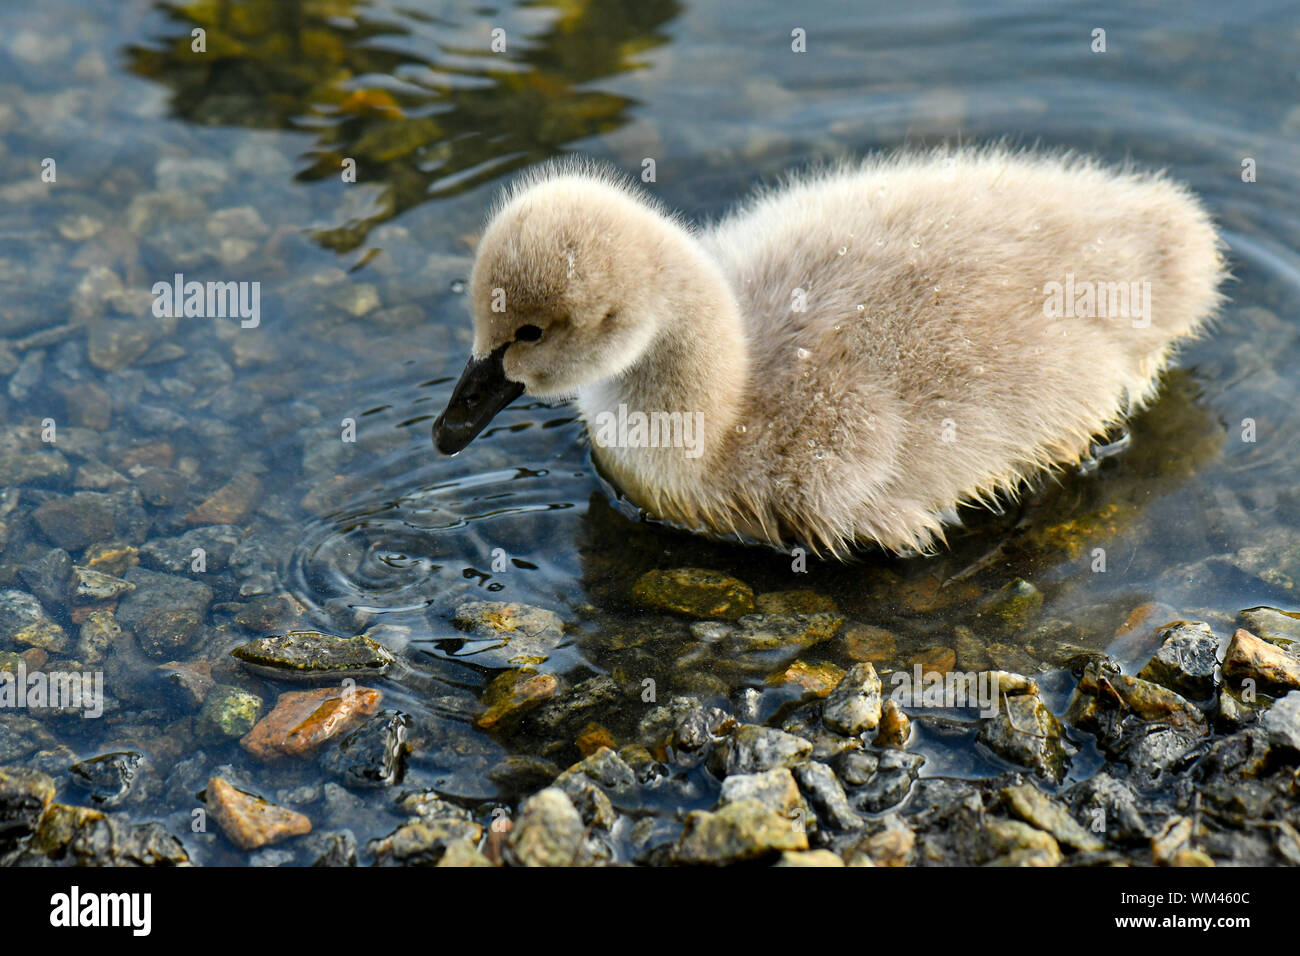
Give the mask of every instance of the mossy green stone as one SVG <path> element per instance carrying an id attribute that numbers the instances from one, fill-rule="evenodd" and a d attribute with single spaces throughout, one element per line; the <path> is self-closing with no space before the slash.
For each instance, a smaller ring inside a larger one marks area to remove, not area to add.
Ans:
<path id="1" fill-rule="evenodd" d="M 714 571 L 690 568 L 667 570 L 652 570 L 641 576 L 633 587 L 634 602 L 644 607 L 700 618 L 726 620 L 735 620 L 757 609 L 753 589 L 736 578 Z"/>
<path id="2" fill-rule="evenodd" d="M 1017 577 L 989 598 L 985 606 L 985 612 L 995 618 L 1006 632 L 1017 632 L 1027 627 L 1040 611 L 1044 600 L 1042 593 L 1029 582 Z"/>
<path id="3" fill-rule="evenodd" d="M 375 641 L 363 635 L 345 638 L 309 630 L 302 630 L 255 639 L 232 650 L 231 654 L 251 670 L 264 676 L 301 680 L 322 679 L 334 680 L 345 676 L 367 677 L 382 673 L 396 660 L 390 651 Z"/>
<path id="4" fill-rule="evenodd" d="M 249 692 L 233 686 L 218 685 L 208 694 L 197 720 L 196 731 L 201 738 L 238 738 L 249 732 L 259 719 L 263 709 L 263 702 L 261 698 Z"/>

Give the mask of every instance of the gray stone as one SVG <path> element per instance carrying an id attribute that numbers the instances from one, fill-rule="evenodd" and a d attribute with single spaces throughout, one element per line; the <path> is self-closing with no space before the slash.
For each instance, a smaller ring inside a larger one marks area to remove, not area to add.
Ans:
<path id="1" fill-rule="evenodd" d="M 65 650 L 68 644 L 68 638 L 62 627 L 52 620 L 34 596 L 21 591 L 11 589 L 0 591 L 0 639 L 23 645 L 41 648 L 56 653 Z"/>
<path id="2" fill-rule="evenodd" d="M 56 610 L 63 605 L 67 597 L 67 588 L 72 566 L 71 559 L 67 551 L 61 548 L 53 548 L 38 561 L 19 567 L 18 573 L 21 580 L 46 606 Z"/>
<path id="3" fill-rule="evenodd" d="M 788 816 L 800 808 L 803 802 L 793 774 L 788 768 L 780 767 L 760 773 L 750 774 L 737 774 L 727 777 L 723 782 L 719 802 L 720 806 L 745 801 L 754 801 Z"/>
<path id="4" fill-rule="evenodd" d="M 1216 685 L 1217 650 L 1218 642 L 1208 625 L 1198 622 L 1178 621 L 1160 630 L 1161 643 L 1155 654 L 1137 676 L 1142 679 L 1159 683 L 1193 699 L 1207 698 L 1212 694 Z"/>
<path id="5" fill-rule="evenodd" d="M 982 721 L 976 738 L 996 754 L 1013 763 L 1030 768 L 1048 778 L 1059 781 L 1063 778 L 1068 763 L 1062 739 L 1063 732 L 1059 721 L 1038 696 L 1030 694 L 1004 698 L 1004 706 L 1000 707 L 997 714 Z"/>
<path id="6" fill-rule="evenodd" d="M 812 751 L 812 743 L 802 738 L 777 729 L 755 725 L 739 725 L 723 745 L 714 750 L 709 766 L 716 776 L 723 778 L 738 773 L 756 773 L 779 767 L 791 767 L 807 759 Z"/>
<path id="7" fill-rule="evenodd" d="M 532 796 L 522 805 L 518 819 L 510 833 L 508 849 L 512 862 L 524 866 L 573 866 L 583 843 L 584 826 L 581 816 L 567 795 L 559 788 L 549 787 Z"/>
<path id="8" fill-rule="evenodd" d="M 91 492 L 79 492 L 71 496 L 60 496 L 46 501 L 33 512 L 33 518 L 43 533 L 53 544 L 68 551 L 77 551 L 91 544 L 109 539 L 114 534 L 115 518 L 113 507 L 103 494 Z"/>
<path id="9" fill-rule="evenodd" d="M 877 728 L 881 714 L 881 683 L 871 662 L 865 662 L 854 665 L 826 699 L 823 708 L 823 720 L 828 728 L 837 733 L 851 736 Z"/>
<path id="10" fill-rule="evenodd" d="M 837 830 L 855 830 L 865 826 L 866 821 L 851 807 L 842 786 L 830 767 L 820 762 L 810 761 L 795 767 L 794 774 L 800 787 L 820 819 L 829 828 Z"/>
<path id="11" fill-rule="evenodd" d="M 876 813 L 898 804 L 906 798 L 924 763 L 924 756 L 890 748 L 882 753 L 876 770 L 861 789 L 855 792 L 853 798 L 855 804 L 865 812 Z"/>
<path id="12" fill-rule="evenodd" d="M 129 581 L 89 568 L 74 566 L 72 573 L 72 595 L 79 603 L 109 601 L 133 590 L 135 586 Z"/>
<path id="13" fill-rule="evenodd" d="M 132 568 L 123 577 L 137 587 L 122 600 L 117 612 L 118 621 L 133 631 L 144 652 L 156 657 L 171 656 L 178 649 L 187 646 L 198 632 L 213 597 L 212 589 L 204 584 L 177 576 L 157 573 L 140 568 Z"/>
<path id="14" fill-rule="evenodd" d="M 1275 702 L 1262 719 L 1262 726 L 1268 734 L 1269 740 L 1274 746 L 1300 750 L 1300 691 L 1292 691 Z"/>

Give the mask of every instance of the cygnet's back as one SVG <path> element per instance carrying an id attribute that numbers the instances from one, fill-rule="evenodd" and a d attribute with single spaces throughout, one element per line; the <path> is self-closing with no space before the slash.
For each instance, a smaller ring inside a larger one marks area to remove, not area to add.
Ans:
<path id="1" fill-rule="evenodd" d="M 1177 340 L 1196 333 L 1216 307 L 1224 268 L 1213 224 L 1188 190 L 1160 176 L 1108 170 L 1084 160 L 992 150 L 902 156 L 806 176 L 765 192 L 702 234 L 699 240 L 734 288 L 748 343 L 749 385 L 730 447 L 731 472 L 718 479 L 744 491 L 746 511 L 763 502 L 768 509 L 745 531 L 839 550 L 854 540 L 872 539 L 898 551 L 931 547 L 953 505 L 1015 488 L 1035 470 L 1079 460 L 1092 437 L 1149 399 Z"/>

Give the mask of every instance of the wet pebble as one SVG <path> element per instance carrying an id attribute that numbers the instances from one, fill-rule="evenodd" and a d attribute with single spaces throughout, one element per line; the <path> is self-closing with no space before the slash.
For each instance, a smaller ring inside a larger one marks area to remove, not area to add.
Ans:
<path id="1" fill-rule="evenodd" d="M 153 657 L 173 656 L 177 650 L 188 646 L 198 632 L 213 598 L 213 590 L 205 584 L 175 575 L 158 573 L 137 567 L 126 571 L 122 576 L 136 587 L 120 603 L 117 612 L 117 620 L 134 633 L 142 649 Z"/>
<path id="2" fill-rule="evenodd" d="M 456 655 L 466 657 L 483 666 L 496 667 L 541 664 L 564 639 L 564 621 L 553 611 L 518 603 L 486 601 L 470 601 L 457 606 L 452 624 L 469 635 L 466 646 Z"/>
<path id="3" fill-rule="evenodd" d="M 1052 835 L 1022 822 L 1005 820 L 991 820 L 986 824 L 985 831 L 993 857 L 990 863 L 996 866 L 1019 866 L 1052 867 L 1059 865 L 1064 860 L 1058 843 Z"/>
<path id="4" fill-rule="evenodd" d="M 715 811 L 694 811 L 687 815 L 682 834 L 672 854 L 676 863 L 688 865 L 722 865 L 763 858 L 785 851 L 808 850 L 808 837 L 804 829 L 779 812 L 755 800 L 743 800 L 727 804 Z"/>
<path id="5" fill-rule="evenodd" d="M 812 743 L 800 737 L 774 728 L 753 725 L 739 725 L 723 744 L 715 749 L 710 760 L 710 768 L 716 776 L 724 778 L 733 774 L 756 773 L 780 767 L 791 767 L 808 758 L 812 751 Z"/>
<path id="6" fill-rule="evenodd" d="M 238 524 L 248 517 L 261 499 L 262 493 L 262 483 L 256 475 L 247 472 L 237 475 L 213 493 L 187 515 L 186 520 L 190 525 L 203 525 Z"/>
<path id="7" fill-rule="evenodd" d="M 894 660 L 897 653 L 897 639 L 893 633 L 883 628 L 856 623 L 845 626 L 839 638 L 845 653 L 853 661 L 883 664 Z"/>
<path id="8" fill-rule="evenodd" d="M 69 773 L 76 784 L 88 793 L 90 801 L 101 808 L 115 808 L 125 801 L 135 782 L 143 757 L 139 752 L 125 751 L 105 754 L 72 764 L 69 768 Z"/>
<path id="9" fill-rule="evenodd" d="M 357 865 L 357 846 L 356 837 L 350 829 L 332 832 L 311 834 L 304 838 L 304 846 L 309 858 L 314 858 L 313 867 L 352 867 Z"/>
<path id="10" fill-rule="evenodd" d="M 7 390 L 11 399 L 23 404 L 39 391 L 45 372 L 45 352 L 38 350 L 27 353 L 9 379 Z"/>
<path id="11" fill-rule="evenodd" d="M 746 801 L 753 801 L 778 812 L 789 818 L 804 808 L 804 801 L 794 776 L 787 767 L 778 767 L 761 773 L 731 775 L 724 780 L 718 802 L 720 806 Z"/>
<path id="12" fill-rule="evenodd" d="M 77 656 L 86 663 L 92 665 L 101 664 L 112 649 L 118 646 L 124 638 L 122 629 L 117 622 L 114 612 L 108 609 L 91 610 L 80 625 L 76 650 Z"/>
<path id="13" fill-rule="evenodd" d="M 36 597 L 21 591 L 10 589 L 0 591 L 0 640 L 42 649 L 57 653 L 66 649 L 69 641 L 65 630 L 47 614 Z"/>
<path id="14" fill-rule="evenodd" d="M 865 821 L 850 805 L 843 788 L 832 769 L 822 762 L 809 761 L 795 766 L 794 774 L 800 788 L 817 814 L 820 821 L 832 830 L 850 831 L 859 829 L 865 825 Z"/>
<path id="15" fill-rule="evenodd" d="M 114 535 L 116 524 L 114 510 L 108 498 L 99 492 L 79 492 L 71 496 L 60 496 L 47 501 L 35 509 L 32 516 L 44 535 L 57 547 L 70 551 L 78 551 L 90 544 L 107 540 Z"/>
<path id="16" fill-rule="evenodd" d="M 691 630 L 694 635 L 705 641 L 720 641 L 722 655 L 734 659 L 771 653 L 792 655 L 834 638 L 842 623 L 842 618 L 832 613 L 782 615 L 768 614 L 748 614 L 741 617 L 733 625 L 713 621 L 692 623 Z"/>
<path id="17" fill-rule="evenodd" d="M 817 849 L 801 852 L 783 851 L 778 859 L 773 865 L 777 867 L 842 867 L 846 865 L 844 861 L 832 851 L 824 849 Z"/>
<path id="18" fill-rule="evenodd" d="M 1131 785 L 1108 771 L 1102 770 L 1089 779 L 1078 784 L 1070 790 L 1069 797 L 1073 813 L 1092 834 L 1102 833 L 1116 843 L 1146 842 L 1151 835 L 1151 830 L 1144 818 L 1138 795 Z"/>
<path id="19" fill-rule="evenodd" d="M 1044 599 L 1042 594 L 1032 583 L 1017 577 L 989 597 L 982 605 L 981 615 L 990 619 L 1006 633 L 1017 633 L 1027 628 L 1041 611 Z"/>
<path id="20" fill-rule="evenodd" d="M 678 766 L 690 768 L 700 764 L 710 757 L 715 746 L 728 739 L 738 725 L 733 716 L 723 709 L 695 704 L 677 718 L 667 739 L 667 751 L 672 761 Z"/>
<path id="21" fill-rule="evenodd" d="M 902 823 L 895 814 L 890 814 L 893 824 L 863 840 L 858 843 L 849 857 L 850 865 L 867 865 L 883 867 L 900 867 L 908 865 L 913 853 L 916 841 L 916 835 Z"/>
<path id="22" fill-rule="evenodd" d="M 876 728 L 880 720 L 882 703 L 881 698 L 882 685 L 871 662 L 855 664 L 826 699 L 823 706 L 823 719 L 827 727 L 834 732 L 851 736 Z"/>
<path id="23" fill-rule="evenodd" d="M 407 754 L 410 750 L 407 738 L 412 719 L 408 715 L 396 710 L 385 710 L 369 718 L 359 727 L 340 741 L 338 748 L 327 755 L 324 761 L 325 768 L 341 778 L 345 785 L 366 788 L 393 786 L 400 783 L 405 773 Z"/>
<path id="24" fill-rule="evenodd" d="M 223 570 L 240 541 L 238 533 L 231 525 L 211 525 L 194 528 L 177 537 L 155 538 L 142 545 L 139 550 L 140 557 L 151 569 L 176 574 L 195 573 L 195 563 L 200 561 L 203 573 Z"/>
<path id="25" fill-rule="evenodd" d="M 72 561 L 67 551 L 61 548 L 53 548 L 47 552 L 38 560 L 32 563 L 23 565 L 18 568 L 18 576 L 24 584 L 44 605 L 57 609 L 67 599 L 67 592 L 72 570 Z"/>
<path id="26" fill-rule="evenodd" d="M 132 824 L 117 815 L 108 815 L 78 807 L 68 807 L 53 820 L 49 829 L 43 825 L 35 843 L 43 849 L 48 857 L 61 857 L 78 866 L 113 867 L 140 866 L 187 866 L 190 861 L 184 845 L 158 822 Z"/>
<path id="27" fill-rule="evenodd" d="M 77 603 L 104 602 L 114 600 L 134 589 L 135 585 L 129 581 L 89 568 L 74 566 L 72 570 L 71 596 Z"/>
<path id="28" fill-rule="evenodd" d="M 1236 629 L 1225 651 L 1222 667 L 1224 676 L 1235 680 L 1250 679 L 1257 682 L 1261 690 L 1283 690 L 1300 689 L 1300 658 L 1290 654 L 1276 645 L 1261 639 L 1243 629 Z"/>
<path id="29" fill-rule="evenodd" d="M 898 704 L 891 698 L 884 701 L 881 712 L 881 717 L 873 743 L 878 747 L 894 747 L 901 748 L 906 746 L 911 732 L 911 720 Z"/>
<path id="30" fill-rule="evenodd" d="M 201 707 L 208 696 L 216 686 L 211 675 L 211 665 L 204 661 L 193 661 L 189 662 L 171 662 L 158 666 L 156 673 L 171 692 L 173 697 L 186 709 L 192 711 Z"/>
<path id="31" fill-rule="evenodd" d="M 347 677 L 364 677 L 372 679 L 385 673 L 396 660 L 391 652 L 377 641 L 363 635 L 346 638 L 308 630 L 304 630 L 254 639 L 233 649 L 230 653 L 252 673 L 277 679 L 334 681 Z"/>
<path id="32" fill-rule="evenodd" d="M 534 867 L 555 866 L 569 866 L 577 862 L 584 838 L 584 825 L 580 815 L 567 795 L 559 788 L 551 787 L 538 792 L 523 803 L 508 840 L 508 856 L 515 865 Z"/>
<path id="33" fill-rule="evenodd" d="M 201 709 L 195 721 L 195 733 L 202 740 L 220 740 L 241 737 L 251 732 L 263 712 L 264 701 L 257 695 L 238 687 L 217 684 L 204 693 Z M 201 686 L 190 684 L 191 692 L 201 691 Z"/>
<path id="34" fill-rule="evenodd" d="M 826 613 L 835 614 L 837 610 L 834 600 L 809 589 L 794 590 L 762 593 L 756 596 L 755 601 L 756 608 L 759 613 L 781 615 Z"/>
<path id="35" fill-rule="evenodd" d="M 273 710 L 260 720 L 240 741 L 242 747 L 259 760 L 268 761 L 310 754 L 328 742 L 339 738 L 357 727 L 364 719 L 378 711 L 382 698 L 381 692 L 371 688 L 357 686 L 344 689 L 327 687 L 297 692 L 287 692 L 280 695 Z"/>
<path id="36" fill-rule="evenodd" d="M 55 781 L 46 774 L 29 768 L 15 767 L 0 767 L 0 852 L 13 847 L 16 843 L 36 830 L 47 809 L 52 802 L 56 791 Z"/>
<path id="37" fill-rule="evenodd" d="M 1239 620 L 1243 629 L 1267 641 L 1286 647 L 1300 641 L 1300 613 L 1264 606 L 1242 610 L 1239 614 Z"/>
<path id="38" fill-rule="evenodd" d="M 241 849 L 251 850 L 277 843 L 294 836 L 311 832 L 311 821 L 304 815 L 272 803 L 258 796 L 237 789 L 221 777 L 213 777 L 208 782 L 206 790 L 207 813 L 232 843 Z"/>
<path id="39" fill-rule="evenodd" d="M 880 754 L 875 770 L 860 788 L 851 795 L 853 805 L 867 813 L 877 813 L 899 804 L 906 798 L 924 763 L 924 757 L 918 754 L 911 754 L 898 750 L 887 750 Z"/>
<path id="40" fill-rule="evenodd" d="M 1097 711 L 1120 707 L 1132 713 L 1142 720 L 1167 722 L 1170 726 L 1195 734 L 1207 732 L 1207 722 L 1203 713 L 1194 705 L 1179 694 L 1165 687 L 1147 680 L 1108 670 L 1098 664 L 1090 664 L 1084 669 L 1066 717 L 1077 726 L 1093 730 Z"/>
<path id="41" fill-rule="evenodd" d="M 756 610 L 754 592 L 749 586 L 735 578 L 718 572 L 694 568 L 680 568 L 671 570 L 654 570 L 647 572 L 638 579 L 633 590 L 634 601 L 639 605 L 650 609 L 681 614 L 696 618 L 735 620 Z"/>
<path id="42" fill-rule="evenodd" d="M 811 663 L 801 660 L 796 660 L 783 670 L 769 677 L 767 683 L 773 685 L 792 684 L 817 697 L 826 697 L 845 675 L 843 669 L 830 662 Z"/>
<path id="43" fill-rule="evenodd" d="M 1059 721 L 1039 696 L 1027 695 L 1007 696 L 995 716 L 983 719 L 976 738 L 997 755 L 1015 764 L 1027 767 L 1049 779 L 1060 781 L 1064 775 L 1068 761 L 1063 743 L 1063 730 Z"/>
<path id="44" fill-rule="evenodd" d="M 475 720 L 475 725 L 481 729 L 486 730 L 508 727 L 517 719 L 556 695 L 560 689 L 559 679 L 555 675 L 539 673 L 530 668 L 501 672 L 488 685 L 480 702 L 483 709 Z"/>
<path id="45" fill-rule="evenodd" d="M 1300 752 L 1300 691 L 1293 691 L 1275 702 L 1262 719 L 1262 726 L 1269 736 L 1269 741 L 1276 746 Z"/>
<path id="46" fill-rule="evenodd" d="M 1138 674 L 1139 678 L 1161 684 L 1194 699 L 1205 699 L 1213 693 L 1216 685 L 1217 652 L 1218 642 L 1208 625 L 1200 622 L 1179 621 L 1162 628 L 1159 634 L 1161 642 L 1154 656 Z"/>
<path id="47" fill-rule="evenodd" d="M 1086 830 L 1070 816 L 1066 808 L 1031 784 L 1021 784 L 1003 788 L 1001 795 L 1011 812 L 1024 821 L 1050 834 L 1061 844 L 1085 851 L 1100 850 L 1105 846 L 1095 835 Z"/>

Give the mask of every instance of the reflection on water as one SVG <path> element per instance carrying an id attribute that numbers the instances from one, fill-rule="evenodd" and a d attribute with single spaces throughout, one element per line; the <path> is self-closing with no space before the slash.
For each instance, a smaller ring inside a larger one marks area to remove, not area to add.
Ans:
<path id="1" fill-rule="evenodd" d="M 54 544 L 33 512 L 76 492 L 102 494 L 120 510 L 110 532 L 149 556 L 192 529 L 191 512 L 229 483 L 256 490 L 234 518 L 238 547 L 200 577 L 215 595 L 194 644 L 178 651 L 271 702 L 282 688 L 233 670 L 227 651 L 253 634 L 293 625 L 380 635 L 409 668 L 383 684 L 389 703 L 415 717 L 409 788 L 432 787 L 472 804 L 530 793 L 511 758 L 572 762 L 584 723 L 488 734 L 472 725 L 484 688 L 502 667 L 452 622 L 464 599 L 519 601 L 558 612 L 565 631 L 537 667 L 568 691 L 604 676 L 632 689 L 653 678 L 660 693 L 752 702 L 758 720 L 790 713 L 801 691 L 781 676 L 792 662 L 843 667 L 867 656 L 883 670 L 925 663 L 1038 672 L 1048 701 L 1061 711 L 1079 657 L 1109 647 L 1128 664 L 1142 657 L 1124 622 L 1150 601 L 1228 632 L 1239 608 L 1300 605 L 1300 503 L 1294 450 L 1300 446 L 1300 95 L 1286 70 L 1241 70 L 1243 63 L 1291 63 L 1294 46 L 1271 4 L 1190 5 L 1179 21 L 1122 3 L 1089 11 L 1087 24 L 1055 7 L 953 2 L 874 6 L 841 0 L 797 10 L 810 52 L 792 53 L 788 4 L 554 1 L 474 8 L 464 4 L 269 0 L 113 5 L 54 0 L 23 15 L 0 9 L 0 469 L 0 584 L 17 587 Z M 1188 348 L 1157 401 L 1131 424 L 1131 445 L 1090 472 L 1053 475 L 997 513 L 967 509 L 938 557 L 902 560 L 866 550 L 849 564 L 815 563 L 793 575 L 789 555 L 686 535 L 631 515 L 597 476 L 571 407 L 518 401 L 460 457 L 438 457 L 428 434 L 468 350 L 467 243 L 506 174 L 564 150 L 596 155 L 636 174 L 644 156 L 658 160 L 657 194 L 693 219 L 713 214 L 793 164 L 909 143 L 1006 136 L 1169 168 L 1198 192 L 1224 224 L 1236 281 L 1215 333 Z M 631 607 L 632 584 L 647 569 L 717 568 L 764 592 L 810 589 L 832 601 L 845 628 L 817 645 L 750 643 Z M 196 736 L 189 710 L 156 692 L 155 661 L 136 653 L 114 663 L 112 725 L 61 728 L 59 741 L 85 757 L 130 742 L 159 766 L 248 764 L 237 743 Z M 256 331 L 218 320 L 153 321 L 147 289 L 181 270 L 188 278 L 261 281 L 264 322 Z M 920 732 L 927 773 L 984 775 L 1002 770 L 961 725 Z M 395 817 L 386 794 L 310 811 L 365 838 L 387 832 Z M 133 806 L 186 833 L 193 786 Z M 319 765 L 256 768 L 261 788 L 319 788 Z M 1007 623 L 989 602 L 1022 579 L 1042 598 L 1024 619 Z M 636 739 L 635 692 L 596 714 L 619 744 Z M 30 458 L 41 420 L 60 419 L 59 450 Z M 58 156 L 58 189 L 32 182 L 32 156 Z M 1108 22 L 1113 52 L 1098 60 L 1086 45 L 1094 17 Z M 51 614 L 74 635 L 85 609 L 55 604 Z M 246 862 L 226 847 L 195 843 L 199 859 Z M 711 805 L 715 785 L 697 778 L 690 807 Z M 1259 182 L 1241 182 L 1243 150 L 1259 161 Z M 113 541 L 73 544 L 74 563 Z M 341 180 L 344 158 L 357 160 L 357 184 Z M 193 29 L 206 30 L 206 54 L 192 52 Z M 489 48 L 496 27 L 507 31 L 504 53 Z"/>
<path id="2" fill-rule="evenodd" d="M 385 188 L 375 213 L 314 233 L 321 244 L 343 252 L 357 247 L 373 227 L 420 203 L 466 191 L 564 151 L 577 141 L 611 131 L 625 123 L 633 100 L 591 85 L 642 65 L 648 52 L 666 40 L 661 28 L 680 10 L 675 0 L 548 2 L 527 4 L 528 22 L 552 10 L 540 30 L 514 26 L 514 17 L 466 25 L 437 15 L 396 17 L 362 2 L 321 4 L 310 0 L 252 0 L 241 3 L 163 3 L 173 30 L 153 44 L 129 48 L 132 69 L 172 88 L 172 110 L 187 122 L 311 131 L 316 138 L 299 179 L 339 178 L 346 159 L 354 161 L 358 180 L 383 182 Z M 193 50 L 193 30 L 206 30 L 207 53 L 197 56 Z"/>

